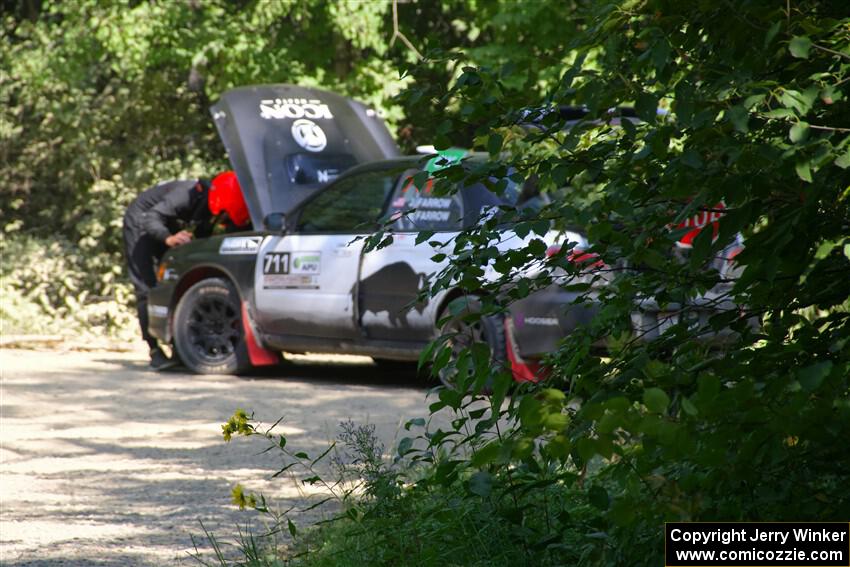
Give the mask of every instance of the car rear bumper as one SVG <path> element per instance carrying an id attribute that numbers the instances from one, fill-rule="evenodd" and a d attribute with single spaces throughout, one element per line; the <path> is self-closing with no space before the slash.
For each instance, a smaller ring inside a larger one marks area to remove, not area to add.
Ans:
<path id="1" fill-rule="evenodd" d="M 600 313 L 601 305 L 591 296 L 582 303 L 574 303 L 582 294 L 563 290 L 557 286 L 550 286 L 512 304 L 506 326 L 508 344 L 518 361 L 535 360 L 555 351 L 562 339 L 580 327 L 589 325 Z M 694 339 L 708 345 L 721 346 L 735 340 L 739 334 L 727 326 L 714 330 L 710 325 L 710 317 L 727 312 L 741 313 L 741 308 L 722 291 L 715 290 L 692 300 L 685 304 L 669 304 L 661 306 L 652 298 L 639 302 L 631 314 L 631 326 L 634 337 L 640 341 L 656 341 L 670 326 L 684 321 L 694 333 Z M 752 328 L 757 328 L 757 321 L 753 318 L 746 322 Z M 607 340 L 602 339 L 593 346 L 604 347 Z"/>
<path id="2" fill-rule="evenodd" d="M 717 346 L 730 343 L 738 337 L 738 333 L 726 325 L 716 329 L 712 328 L 710 318 L 725 313 L 742 314 L 741 307 L 723 293 L 715 290 L 704 295 L 690 300 L 685 304 L 672 303 L 661 306 L 652 298 L 640 301 L 631 315 L 632 330 L 638 339 L 644 341 L 652 341 L 657 339 L 672 326 L 683 323 L 694 333 L 694 339 L 706 344 Z M 758 324 L 756 318 L 750 318 L 746 323 L 752 328 L 756 328 Z"/>
<path id="3" fill-rule="evenodd" d="M 600 306 L 591 299 L 583 303 L 574 303 L 582 294 L 566 291 L 557 286 L 550 286 L 512 304 L 510 308 L 510 329 L 517 354 L 523 358 L 538 358 L 557 349 L 559 341 L 579 327 L 588 325 L 597 316 Z"/>

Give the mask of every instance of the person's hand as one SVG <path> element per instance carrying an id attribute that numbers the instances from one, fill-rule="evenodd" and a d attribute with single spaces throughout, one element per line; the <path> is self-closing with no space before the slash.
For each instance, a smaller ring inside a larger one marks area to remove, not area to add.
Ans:
<path id="1" fill-rule="evenodd" d="M 187 231 L 183 230 L 170 236 L 165 239 L 165 244 L 169 247 L 174 247 L 182 245 L 189 243 L 192 239 L 192 234 Z"/>

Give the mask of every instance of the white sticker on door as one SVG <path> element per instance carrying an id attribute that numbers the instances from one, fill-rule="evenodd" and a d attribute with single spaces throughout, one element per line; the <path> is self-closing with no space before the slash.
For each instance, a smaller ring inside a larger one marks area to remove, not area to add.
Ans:
<path id="1" fill-rule="evenodd" d="M 318 289 L 318 277 L 321 272 L 321 252 L 267 252 L 263 258 L 263 289 L 292 289 L 299 288 Z"/>

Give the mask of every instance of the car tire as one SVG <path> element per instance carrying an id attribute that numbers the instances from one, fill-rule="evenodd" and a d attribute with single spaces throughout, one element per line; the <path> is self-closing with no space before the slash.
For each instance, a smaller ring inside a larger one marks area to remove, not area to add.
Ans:
<path id="1" fill-rule="evenodd" d="M 453 360 L 460 350 L 467 347 L 474 342 L 484 342 L 489 346 L 491 366 L 504 366 L 507 361 L 507 347 L 504 326 L 504 316 L 500 315 L 483 316 L 475 321 L 471 322 L 463 319 L 467 314 L 481 312 L 481 301 L 476 298 L 472 298 L 468 301 L 467 308 L 462 312 L 453 316 L 442 325 L 440 335 L 450 334 L 455 335 L 446 342 L 453 352 Z M 456 389 L 454 368 L 444 368 L 438 371 L 438 377 L 444 386 L 451 389 Z M 488 382 L 483 389 L 485 393 L 491 391 L 493 385 Z M 438 319 L 443 321 L 449 314 L 444 311 Z"/>
<path id="2" fill-rule="evenodd" d="M 241 303 L 237 292 L 230 282 L 221 278 L 211 278 L 200 281 L 189 288 L 179 301 L 174 316 L 174 344 L 176 352 L 187 367 L 198 374 L 235 374 L 250 366 L 241 315 Z"/>

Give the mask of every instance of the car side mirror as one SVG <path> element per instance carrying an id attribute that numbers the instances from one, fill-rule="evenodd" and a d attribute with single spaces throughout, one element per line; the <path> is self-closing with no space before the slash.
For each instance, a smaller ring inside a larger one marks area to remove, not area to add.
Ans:
<path id="1" fill-rule="evenodd" d="M 264 219 L 264 223 L 268 231 L 284 233 L 286 230 L 286 215 L 283 213 L 269 213 Z"/>

